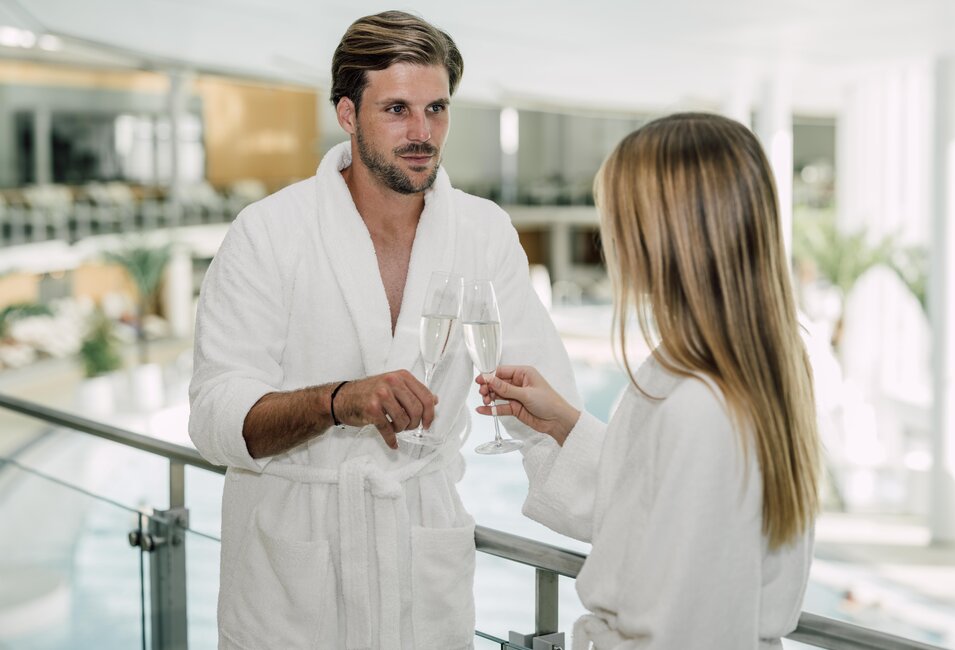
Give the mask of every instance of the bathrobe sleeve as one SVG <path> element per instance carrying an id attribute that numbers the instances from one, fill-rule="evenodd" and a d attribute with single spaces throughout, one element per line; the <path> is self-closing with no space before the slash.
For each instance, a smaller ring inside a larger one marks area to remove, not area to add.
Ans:
<path id="1" fill-rule="evenodd" d="M 657 439 L 652 466 L 652 495 L 634 487 L 648 484 L 635 479 L 633 458 L 615 460 L 626 464 L 613 495 L 618 504 L 609 507 L 593 546 L 618 544 L 624 547 L 605 556 L 613 559 L 603 565 L 601 556 L 592 554 L 594 579 L 613 581 L 617 592 L 615 630 L 620 640 L 604 647 L 619 650 L 682 648 L 732 648 L 742 650 L 758 648 L 763 546 L 761 530 L 761 479 L 752 449 L 745 467 L 738 434 L 716 395 L 701 381 L 685 381 L 660 407 L 658 421 L 648 423 Z M 633 514 L 649 507 L 646 519 Z"/>
<path id="2" fill-rule="evenodd" d="M 606 428 L 603 422 L 584 411 L 562 447 L 549 437 L 539 445 L 540 461 L 532 468 L 524 461 L 529 474 L 530 486 L 522 511 L 527 516 L 560 533 L 585 542 L 592 542 L 598 469 Z M 530 474 L 531 468 L 536 473 Z"/>
<path id="3" fill-rule="evenodd" d="M 279 250 L 281 243 L 275 241 L 263 208 L 255 204 L 242 211 L 232 225 L 206 273 L 201 289 L 196 322 L 193 377 L 190 387 L 191 411 L 189 425 L 190 436 L 203 457 L 216 464 L 259 471 L 268 463 L 269 458 L 253 459 L 248 452 L 242 433 L 245 417 L 252 406 L 265 394 L 279 390 L 284 378 L 280 362 L 285 343 L 288 320 L 288 298 L 291 282 L 278 260 L 294 257 L 295 250 Z"/>

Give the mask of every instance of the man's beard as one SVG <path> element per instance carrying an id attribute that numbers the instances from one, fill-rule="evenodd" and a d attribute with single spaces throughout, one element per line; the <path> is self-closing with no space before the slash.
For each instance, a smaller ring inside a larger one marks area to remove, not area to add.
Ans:
<path id="1" fill-rule="evenodd" d="M 409 177 L 396 165 L 389 162 L 380 154 L 371 148 L 363 138 L 361 129 L 357 127 L 356 131 L 359 155 L 364 165 L 383 183 L 393 191 L 404 194 L 413 194 L 425 191 L 432 186 L 437 176 L 440 160 L 436 161 L 427 179 L 419 185 L 415 185 Z M 437 147 L 427 143 L 409 145 L 394 150 L 395 156 L 408 155 L 426 155 L 435 156 L 439 153 Z"/>

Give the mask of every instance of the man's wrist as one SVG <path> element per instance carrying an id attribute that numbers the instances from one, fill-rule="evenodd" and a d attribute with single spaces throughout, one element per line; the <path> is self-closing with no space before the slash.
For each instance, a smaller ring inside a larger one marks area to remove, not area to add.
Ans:
<path id="1" fill-rule="evenodd" d="M 343 426 L 339 416 L 335 411 L 335 399 L 339 394 L 343 387 L 350 382 L 346 380 L 338 383 L 331 393 L 329 400 L 329 411 L 332 421 L 335 426 Z"/>

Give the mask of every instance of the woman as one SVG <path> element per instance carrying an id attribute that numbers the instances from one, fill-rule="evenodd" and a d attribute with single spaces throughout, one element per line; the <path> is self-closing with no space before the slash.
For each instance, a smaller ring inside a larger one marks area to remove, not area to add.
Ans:
<path id="1" fill-rule="evenodd" d="M 819 452 L 810 371 L 798 328 L 771 169 L 754 135 L 740 124 L 716 115 L 680 114 L 653 121 L 624 139 L 604 164 L 595 183 L 605 252 L 614 288 L 617 337 L 632 384 L 607 426 L 573 408 L 531 367 L 501 367 L 490 392 L 508 402 L 497 409 L 550 436 L 527 451 L 524 462 L 532 485 L 523 512 L 560 532 L 592 543 L 592 550 L 577 579 L 577 592 L 590 612 L 574 625 L 574 649 L 666 648 L 675 650 L 776 648 L 797 623 L 811 560 L 813 519 L 818 505 Z M 627 322 L 634 310 L 652 354 L 635 374 L 626 360 Z M 477 411 L 489 414 L 489 388 L 479 377 L 485 404 Z"/>

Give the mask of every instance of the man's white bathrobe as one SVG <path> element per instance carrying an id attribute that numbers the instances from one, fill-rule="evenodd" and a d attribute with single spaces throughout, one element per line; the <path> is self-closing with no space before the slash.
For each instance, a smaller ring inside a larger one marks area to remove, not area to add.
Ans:
<path id="1" fill-rule="evenodd" d="M 423 378 L 418 340 L 419 322 L 429 277 L 435 269 L 494 281 L 501 310 L 505 362 L 538 364 L 566 394 L 577 395 L 568 358 L 555 329 L 530 284 L 526 257 L 507 215 L 492 203 L 452 189 L 443 169 L 428 192 L 415 239 L 400 315 L 392 338 L 390 313 L 371 239 L 339 171 L 351 163 L 347 142 L 328 152 L 315 175 L 246 208 L 232 225 L 204 280 L 198 309 L 190 434 L 198 450 L 211 462 L 228 466 L 223 499 L 218 647 L 245 649 L 412 650 L 469 648 L 473 640 L 474 521 L 462 506 L 455 486 L 465 470 L 460 450 L 469 429 L 470 416 L 464 402 L 475 376 L 460 334 L 435 374 L 433 389 L 440 397 L 433 429 L 449 432 L 446 444 L 438 450 L 402 444 L 397 452 L 387 448 L 375 428 L 331 428 L 291 451 L 270 458 L 252 459 L 241 434 L 246 413 L 262 395 L 406 368 Z M 508 428 L 532 449 L 545 438 L 511 422 Z"/>
<path id="2" fill-rule="evenodd" d="M 762 488 L 758 461 L 753 450 L 744 462 L 739 436 L 725 409 L 721 392 L 709 381 L 672 375 L 651 356 L 635 375 L 639 386 L 656 400 L 648 398 L 630 386 L 607 426 L 585 412 L 561 448 L 552 442 L 537 445 L 524 460 L 532 481 L 524 513 L 559 532 L 592 543 L 592 550 L 575 584 L 582 603 L 592 613 L 575 624 L 573 650 L 586 650 L 591 642 L 597 650 L 679 649 L 750 650 L 781 647 L 779 639 L 796 628 L 812 556 L 811 533 L 780 549 L 770 551 L 762 534 Z"/>

